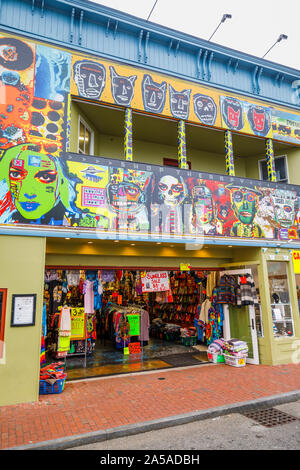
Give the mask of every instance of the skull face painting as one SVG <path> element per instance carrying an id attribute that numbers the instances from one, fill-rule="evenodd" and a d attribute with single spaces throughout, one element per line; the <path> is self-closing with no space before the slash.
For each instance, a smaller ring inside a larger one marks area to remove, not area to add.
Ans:
<path id="1" fill-rule="evenodd" d="M 161 178 L 158 185 L 158 196 L 160 201 L 165 204 L 169 206 L 179 206 L 183 201 L 186 195 L 185 187 L 184 182 L 172 176 L 168 175 Z"/>
<path id="2" fill-rule="evenodd" d="M 183 90 L 180 92 L 176 91 L 171 85 L 169 85 L 170 107 L 173 117 L 180 119 L 187 119 L 189 114 L 189 109 L 191 90 Z"/>
<path id="3" fill-rule="evenodd" d="M 152 112 L 161 113 L 163 110 L 165 104 L 167 85 L 166 81 L 159 84 L 153 81 L 151 75 L 145 74 L 143 79 L 142 86 L 142 91 L 144 107 L 145 111 Z"/>
<path id="4" fill-rule="evenodd" d="M 128 77 L 123 77 L 125 76 L 118 75 L 113 66 L 110 66 L 111 80 L 111 87 L 112 93 L 115 103 L 121 105 L 126 106 L 130 106 L 133 97 L 135 80 L 138 79 L 136 75 Z"/>
<path id="5" fill-rule="evenodd" d="M 106 71 L 105 67 L 101 64 L 86 60 L 82 60 L 84 61 L 79 61 L 74 64 L 74 80 L 77 86 L 78 91 L 79 95 L 86 98 L 95 99 L 99 99 L 102 93 L 105 86 L 106 76 Z"/>
<path id="6" fill-rule="evenodd" d="M 216 119 L 217 113 L 217 107 L 214 101 L 211 97 L 205 95 L 199 94 L 195 94 L 193 99 L 194 105 L 194 110 L 196 115 L 201 123 L 208 125 L 214 125 Z"/>
<path id="7" fill-rule="evenodd" d="M 225 123 L 228 128 L 234 130 L 241 130 L 244 126 L 244 122 L 243 111 L 241 103 L 237 99 L 233 98 L 225 97 L 227 98 L 223 98 L 222 105 L 222 116 Z"/>
<path id="8" fill-rule="evenodd" d="M 271 119 L 268 110 L 262 107 L 258 106 L 250 106 L 250 107 L 247 114 L 248 120 L 250 124 L 252 130 L 256 135 L 265 136 L 267 135 L 271 127 Z"/>
<path id="9" fill-rule="evenodd" d="M 271 199 L 273 203 L 275 215 L 275 219 L 278 224 L 281 228 L 289 228 L 294 225 L 296 208 L 297 200 L 296 194 L 294 191 L 282 190 L 276 189 L 272 195 L 271 194 Z"/>

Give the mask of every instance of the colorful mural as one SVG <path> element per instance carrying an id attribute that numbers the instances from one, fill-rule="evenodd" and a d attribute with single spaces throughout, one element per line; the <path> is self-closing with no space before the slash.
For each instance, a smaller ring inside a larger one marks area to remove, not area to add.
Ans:
<path id="1" fill-rule="evenodd" d="M 92 58 L 1 34 L 0 39 L 0 224 L 48 226 L 96 230 L 100 233 L 123 233 L 138 236 L 173 236 L 185 240 L 200 235 L 283 240 L 291 238 L 299 239 L 299 194 L 290 186 L 263 183 L 224 176 L 194 172 L 186 169 L 186 151 L 182 137 L 186 120 L 227 129 L 227 166 L 231 166 L 230 130 L 244 132 L 269 139 L 279 135 L 286 140 L 300 139 L 300 116 L 272 108 L 234 96 L 224 96 L 215 90 L 192 83 L 109 61 Z M 68 153 L 71 121 L 70 111 L 71 95 L 123 106 L 126 113 L 124 161 Z M 177 118 L 181 169 L 139 164 L 132 162 L 132 108 Z"/>
<path id="2" fill-rule="evenodd" d="M 164 167 L 69 153 L 62 153 L 60 157 L 33 151 L 31 144 L 21 144 L 6 150 L 0 162 L 0 224 L 32 224 L 40 226 L 58 226 L 96 229 L 100 235 L 105 232 L 153 237 L 178 237 L 184 240 L 199 236 L 227 236 L 246 239 L 251 238 L 284 240 L 300 238 L 299 213 L 299 194 L 290 185 L 279 185 L 225 176 L 208 174 L 168 167 Z"/>

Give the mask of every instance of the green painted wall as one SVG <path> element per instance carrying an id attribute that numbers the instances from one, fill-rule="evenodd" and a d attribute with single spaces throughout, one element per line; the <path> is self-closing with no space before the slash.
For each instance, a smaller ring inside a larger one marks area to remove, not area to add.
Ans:
<path id="1" fill-rule="evenodd" d="M 0 406 L 19 403 L 38 401 L 41 336 L 41 330 L 45 260 L 45 239 L 37 237 L 7 236 L 0 236 L 0 288 L 7 288 L 7 299 L 4 343 L 5 347 L 4 355 L 0 362 Z M 35 326 L 11 327 L 11 314 L 12 294 L 30 294 L 37 293 L 36 317 Z"/>

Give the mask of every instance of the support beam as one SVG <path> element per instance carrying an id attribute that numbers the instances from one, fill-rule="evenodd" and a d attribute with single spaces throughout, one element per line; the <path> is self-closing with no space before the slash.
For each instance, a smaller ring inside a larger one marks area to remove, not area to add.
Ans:
<path id="1" fill-rule="evenodd" d="M 179 119 L 178 124 L 177 134 L 178 136 L 178 160 L 179 168 L 185 169 L 189 168 L 188 167 L 186 156 L 186 136 L 185 125 L 185 121 Z"/>
<path id="2" fill-rule="evenodd" d="M 133 159 L 132 138 L 132 112 L 131 108 L 126 108 L 125 110 L 124 131 L 124 152 L 125 160 L 130 161 L 134 160 Z"/>
<path id="3" fill-rule="evenodd" d="M 265 143 L 266 153 L 267 168 L 268 180 L 274 182 L 276 182 L 276 174 L 275 167 L 274 154 L 273 143 L 272 139 L 268 138 L 270 139 L 266 139 Z"/>
<path id="4" fill-rule="evenodd" d="M 233 153 L 232 136 L 231 131 L 227 130 L 226 130 L 224 135 L 225 149 L 226 172 L 229 176 L 235 176 L 234 158 Z"/>

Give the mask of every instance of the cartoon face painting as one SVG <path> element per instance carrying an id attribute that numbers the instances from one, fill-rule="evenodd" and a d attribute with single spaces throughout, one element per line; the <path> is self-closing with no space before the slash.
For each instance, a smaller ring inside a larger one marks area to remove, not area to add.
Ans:
<path id="1" fill-rule="evenodd" d="M 257 135 L 266 136 L 268 133 L 271 127 L 271 119 L 267 109 L 264 108 L 259 106 L 250 106 L 249 111 L 248 109 L 247 117 L 251 127 L 252 131 Z"/>
<path id="2" fill-rule="evenodd" d="M 102 64 L 87 60 L 82 60 L 84 61 L 79 61 L 74 64 L 74 80 L 77 86 L 79 95 L 86 98 L 95 99 L 99 99 L 105 86 L 106 76 L 106 69 Z"/>
<path id="3" fill-rule="evenodd" d="M 110 66 L 111 80 L 111 88 L 114 101 L 117 104 L 125 106 L 130 106 L 134 93 L 134 86 L 137 76 L 135 75 L 127 77 L 118 74 L 113 66 Z"/>
<path id="4" fill-rule="evenodd" d="M 244 126 L 244 120 L 243 111 L 241 103 L 237 99 L 233 98 L 225 97 L 227 98 L 223 98 L 222 105 L 222 116 L 225 123 L 228 128 L 234 130 L 241 130 Z"/>
<path id="5" fill-rule="evenodd" d="M 170 107 L 173 117 L 180 119 L 187 119 L 189 114 L 189 110 L 191 91 L 186 89 L 181 91 L 177 91 L 169 84 Z"/>
<path id="6" fill-rule="evenodd" d="M 208 125 L 214 125 L 216 119 L 217 113 L 217 108 L 216 104 L 212 98 L 208 96 L 200 94 L 195 94 L 193 98 L 194 106 L 194 110 L 196 115 L 201 123 Z"/>
<path id="7" fill-rule="evenodd" d="M 38 154 L 37 152 L 24 151 L 18 157 L 11 160 L 9 167 L 9 187 L 14 200 L 15 207 L 24 218 L 29 219 L 38 219 L 52 209 L 56 203 L 56 199 L 58 179 L 58 174 L 54 160 L 50 156 Z"/>
<path id="8" fill-rule="evenodd" d="M 193 212 L 195 216 L 197 224 L 208 224 L 213 220 L 214 216 L 213 205 L 213 201 L 211 192 L 207 186 L 205 184 L 198 186 L 194 186 L 192 190 L 193 204 Z"/>
<path id="9" fill-rule="evenodd" d="M 259 192 L 254 189 L 245 187 L 231 187 L 231 201 L 235 216 L 239 219 L 241 223 L 246 224 L 252 224 L 256 214 L 258 207 L 258 196 Z"/>
<path id="10" fill-rule="evenodd" d="M 161 113 L 164 107 L 165 103 L 167 87 L 167 83 L 165 81 L 161 83 L 156 83 L 158 82 L 153 81 L 151 75 L 145 74 L 143 79 L 142 86 L 142 93 L 145 111 L 152 112 Z"/>
<path id="11" fill-rule="evenodd" d="M 271 195 L 271 199 L 274 207 L 275 219 L 279 226 L 283 228 L 289 228 L 294 225 L 297 200 L 296 193 L 293 191 L 284 190 L 276 189 Z"/>

